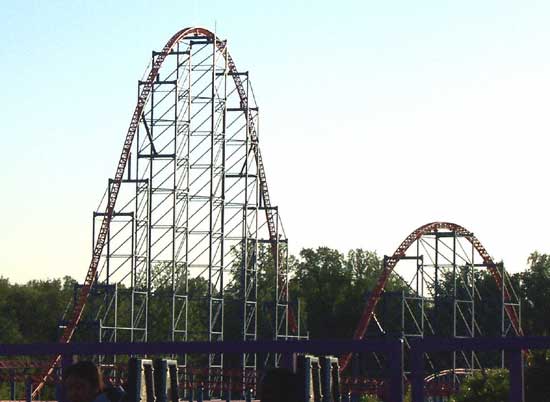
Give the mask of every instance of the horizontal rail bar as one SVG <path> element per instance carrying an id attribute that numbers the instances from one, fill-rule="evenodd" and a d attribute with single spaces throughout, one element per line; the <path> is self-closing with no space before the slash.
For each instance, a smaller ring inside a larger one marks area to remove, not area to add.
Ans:
<path id="1" fill-rule="evenodd" d="M 512 337 L 508 338 L 492 337 L 462 338 L 450 338 L 426 337 L 421 340 L 415 340 L 411 342 L 411 347 L 421 353 L 458 350 L 469 351 L 483 351 L 504 350 L 527 349 L 550 349 L 550 337 L 540 337 L 533 336 L 529 337 Z"/>
<path id="2" fill-rule="evenodd" d="M 49 355 L 60 354 L 64 355 L 75 354 L 91 355 L 98 354 L 118 355 L 127 354 L 176 354 L 199 353 L 262 353 L 266 352 L 277 353 L 297 353 L 304 352 L 322 354 L 350 352 L 384 352 L 391 353 L 401 347 L 403 341 L 399 339 L 364 340 L 328 341 L 309 340 L 271 341 L 234 341 L 212 342 L 164 342 L 142 343 L 74 343 L 4 344 L 0 345 L 0 356 L 25 355 Z"/>

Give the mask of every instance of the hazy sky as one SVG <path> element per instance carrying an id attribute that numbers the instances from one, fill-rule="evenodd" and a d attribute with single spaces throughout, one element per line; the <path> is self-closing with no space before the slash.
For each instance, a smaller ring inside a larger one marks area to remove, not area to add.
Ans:
<path id="1" fill-rule="evenodd" d="M 0 275 L 16 282 L 69 275 L 83 281 L 90 259 L 92 213 L 114 171 L 135 103 L 137 80 L 141 77 L 153 49 L 158 51 L 176 30 L 196 24 L 217 30 L 218 36 L 228 39 L 230 51 L 240 70 L 249 70 L 261 111 L 260 146 L 264 157 L 272 201 L 279 205 L 294 254 L 304 247 L 331 246 L 343 251 L 359 247 L 390 255 L 409 232 L 427 222 L 442 220 L 458 223 L 473 231 L 496 260 L 503 260 L 511 271 L 522 270 L 531 251 L 550 252 L 549 118 L 550 94 L 550 2 L 546 0 L 376 1 L 298 2 L 294 0 L 236 2 L 222 1 L 52 1 L 4 1 L 0 5 L 0 73 L 3 79 L 0 107 L 1 188 Z"/>

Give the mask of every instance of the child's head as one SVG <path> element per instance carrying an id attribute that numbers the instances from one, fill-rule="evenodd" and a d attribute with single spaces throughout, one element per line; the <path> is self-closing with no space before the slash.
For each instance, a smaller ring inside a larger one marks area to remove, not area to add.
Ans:
<path id="1" fill-rule="evenodd" d="M 97 367 L 93 362 L 87 361 L 81 361 L 68 367 L 63 374 L 63 382 L 65 389 L 67 399 L 71 402 L 92 402 L 95 398 L 103 389 L 103 383 L 101 375 Z"/>

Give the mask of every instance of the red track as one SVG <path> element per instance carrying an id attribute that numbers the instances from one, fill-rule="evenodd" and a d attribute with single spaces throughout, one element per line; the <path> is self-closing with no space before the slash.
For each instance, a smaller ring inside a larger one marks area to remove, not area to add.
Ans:
<path id="1" fill-rule="evenodd" d="M 423 235 L 443 229 L 449 230 L 466 237 L 477 251 L 483 260 L 484 264 L 492 275 L 499 289 L 503 291 L 505 300 L 510 301 L 510 294 L 508 288 L 501 289 L 502 277 L 496 265 L 486 250 L 477 238 L 470 232 L 460 225 L 444 222 L 433 222 L 420 227 L 411 233 L 400 245 L 394 253 L 388 260 L 366 305 L 354 334 L 353 339 L 363 339 L 370 321 L 391 273 L 401 258 L 405 256 L 406 252 L 411 245 Z M 514 330 L 517 335 L 523 335 L 519 319 L 516 312 L 510 305 L 506 305 L 506 312 L 511 321 Z M 340 370 L 344 370 L 347 366 L 351 358 L 351 354 L 343 356 L 340 360 Z"/>
<path id="2" fill-rule="evenodd" d="M 249 113 L 247 119 L 250 125 L 249 130 L 252 147 L 256 157 L 261 189 L 271 241 L 276 242 L 276 226 L 270 200 L 264 166 L 258 145 L 258 137 L 248 107 L 248 99 L 243 85 L 233 60 L 226 49 L 226 42 L 219 39 L 209 30 L 202 28 L 185 28 L 173 35 L 156 58 L 141 90 L 126 136 L 111 188 L 110 196 L 96 242 L 92 257 L 83 286 L 77 302 L 73 310 L 71 318 L 60 339 L 59 343 L 69 343 L 81 319 L 97 270 L 108 232 L 114 209 L 133 142 L 143 110 L 149 98 L 154 82 L 165 59 L 179 41 L 185 38 L 200 36 L 206 37 L 214 41 L 219 51 L 226 54 L 229 69 L 234 80 L 244 111 Z M 33 399 L 39 394 L 47 379 L 53 372 L 62 357 L 58 355 L 51 363 L 47 372 L 43 375 L 40 383 L 33 392 Z M 296 326 L 293 315 L 289 314 L 291 328 L 295 330 Z M 275 262 L 276 260 L 276 248 L 273 248 Z"/>

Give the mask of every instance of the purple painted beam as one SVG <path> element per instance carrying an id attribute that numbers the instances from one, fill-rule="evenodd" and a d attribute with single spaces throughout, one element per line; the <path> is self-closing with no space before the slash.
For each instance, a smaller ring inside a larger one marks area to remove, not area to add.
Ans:
<path id="1" fill-rule="evenodd" d="M 403 342 L 399 339 L 372 339 L 367 340 L 345 340 L 319 341 L 315 340 L 301 341 L 294 340 L 286 341 L 234 341 L 212 342 L 184 342 L 120 343 L 74 343 L 0 344 L 0 355 L 4 356 L 23 355 L 51 355 L 58 354 L 65 355 L 80 354 L 85 355 L 100 354 L 117 355 L 140 354 L 154 354 L 233 353 L 260 353 L 264 352 L 279 353 L 299 353 L 303 352 L 319 354 L 342 354 L 348 352 L 372 352 L 391 353 L 396 350 L 396 346 Z"/>
<path id="2" fill-rule="evenodd" d="M 496 337 L 456 338 L 426 337 L 420 340 L 415 340 L 411 341 L 411 347 L 419 350 L 424 353 L 455 350 L 470 351 L 474 350 L 479 351 L 507 350 L 526 349 L 550 349 L 550 337 L 512 337 L 508 338 Z"/>

